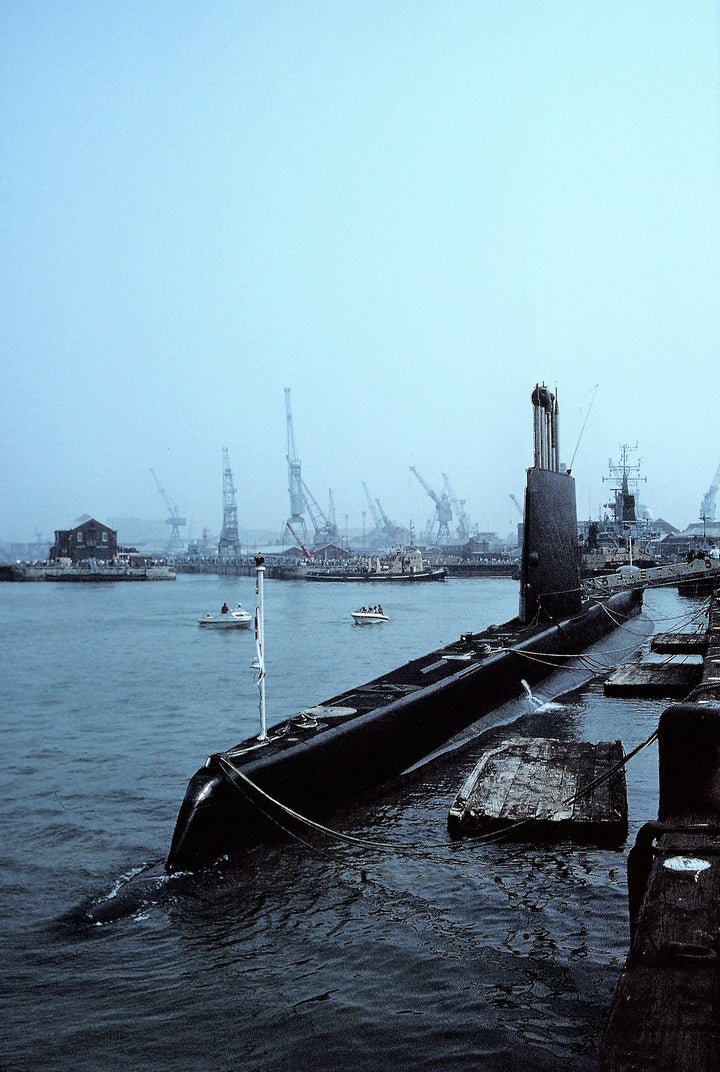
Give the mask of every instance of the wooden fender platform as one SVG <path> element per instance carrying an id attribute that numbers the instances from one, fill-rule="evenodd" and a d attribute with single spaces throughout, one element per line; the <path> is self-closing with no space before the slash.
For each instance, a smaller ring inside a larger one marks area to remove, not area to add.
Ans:
<path id="1" fill-rule="evenodd" d="M 654 634 L 650 646 L 652 651 L 663 654 L 682 655 L 705 655 L 708 647 L 708 634 L 706 629 L 702 631 L 673 633 L 666 632 Z"/>
<path id="2" fill-rule="evenodd" d="M 620 741 L 599 743 L 569 742 L 546 738 L 511 738 L 500 747 L 485 754 L 466 781 L 448 813 L 448 830 L 452 837 L 477 836 L 517 827 L 514 836 L 524 840 L 568 838 L 585 843 L 613 846 L 621 845 L 627 836 L 628 816 L 623 747 Z"/>
<path id="3" fill-rule="evenodd" d="M 702 680 L 703 666 L 699 663 L 667 663 L 631 663 L 620 668 L 608 677 L 604 684 L 604 694 L 613 697 L 631 697 L 677 699 L 683 699 Z"/>
<path id="4" fill-rule="evenodd" d="M 689 662 L 673 661 L 673 657 L 700 656 L 705 660 L 709 644 L 709 626 L 701 630 L 675 633 L 658 633 L 652 638 L 650 646 L 653 652 L 670 656 L 665 662 L 633 662 L 619 668 L 606 679 L 604 686 L 605 695 L 615 697 L 631 697 L 680 700 L 685 698 L 702 680 L 704 673 L 704 664 L 700 662 Z"/>

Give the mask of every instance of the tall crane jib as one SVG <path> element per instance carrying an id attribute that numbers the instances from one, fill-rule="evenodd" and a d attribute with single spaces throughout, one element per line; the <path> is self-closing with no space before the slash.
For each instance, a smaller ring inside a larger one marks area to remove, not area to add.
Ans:
<path id="1" fill-rule="evenodd" d="M 307 533 L 304 516 L 306 507 L 300 461 L 297 456 L 295 446 L 291 405 L 290 388 L 285 388 L 287 441 L 288 487 L 290 502 L 290 516 L 287 520 L 285 534 L 289 532 L 295 542 L 299 538 L 302 546 L 307 540 Z"/>
<path id="2" fill-rule="evenodd" d="M 459 539 L 468 539 L 470 535 L 470 522 L 465 510 L 466 501 L 458 498 L 452 488 L 447 474 L 443 473 L 444 489 L 447 496 L 455 511 L 457 519 L 456 533 Z"/>
<path id="3" fill-rule="evenodd" d="M 180 528 L 186 525 L 186 518 L 179 516 L 178 507 L 172 505 L 164 489 L 160 483 L 153 469 L 149 468 L 160 495 L 167 508 L 170 516 L 165 519 L 165 523 L 171 526 L 171 531 L 166 553 L 169 555 L 180 549 L 182 545 L 182 540 L 180 532 Z"/>
<path id="4" fill-rule="evenodd" d="M 288 490 L 289 491 L 291 515 L 286 524 L 286 530 L 301 547 L 307 542 L 307 532 L 304 515 L 307 510 L 315 531 L 314 542 L 315 546 L 337 540 L 337 527 L 333 519 L 329 519 L 316 500 L 302 477 L 301 464 L 296 453 L 289 388 L 285 388 L 287 436 Z"/>
<path id="5" fill-rule="evenodd" d="M 363 481 L 363 486 L 370 511 L 376 531 L 380 533 L 382 526 L 380 514 L 377 505 L 371 496 L 366 483 Z"/>
<path id="6" fill-rule="evenodd" d="M 449 527 L 453 517 L 453 512 L 451 503 L 446 494 L 440 496 L 430 487 L 419 473 L 414 466 L 410 466 L 410 470 L 416 477 L 424 489 L 435 504 L 436 508 L 436 520 L 438 525 L 437 538 L 438 542 L 449 542 L 450 538 L 450 531 Z"/>
<path id="7" fill-rule="evenodd" d="M 301 469 L 301 463 L 297 456 L 295 446 L 290 396 L 290 388 L 285 388 L 287 435 L 287 453 L 286 457 L 288 463 L 290 506 L 292 517 L 298 517 L 303 515 L 305 508 L 305 502 L 302 484 Z"/>
<path id="8" fill-rule="evenodd" d="M 337 539 L 337 527 L 335 523 L 331 521 L 324 512 L 306 484 L 302 481 L 302 488 L 305 499 L 305 504 L 310 515 L 315 532 L 315 537 L 316 543 L 325 542 L 331 542 Z"/>
<path id="9" fill-rule="evenodd" d="M 223 455 L 223 524 L 218 543 L 218 553 L 220 557 L 226 557 L 230 555 L 239 555 L 241 548 L 239 537 L 236 491 L 229 459 L 229 449 L 225 446 L 222 451 Z"/>
<path id="10" fill-rule="evenodd" d="M 712 482 L 702 500 L 699 516 L 701 520 L 712 522 L 716 520 L 716 499 L 718 491 L 720 487 L 720 464 L 719 464 Z"/>

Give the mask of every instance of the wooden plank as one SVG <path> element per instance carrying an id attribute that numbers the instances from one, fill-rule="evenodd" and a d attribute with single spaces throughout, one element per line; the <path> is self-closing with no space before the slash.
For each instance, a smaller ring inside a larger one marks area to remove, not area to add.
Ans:
<path id="1" fill-rule="evenodd" d="M 624 759 L 624 751 L 620 742 L 616 742 L 618 748 L 610 757 L 611 765 L 617 768 L 616 772 L 609 778 L 610 806 L 612 816 L 624 823 L 627 831 L 628 815 L 626 773 L 624 763 L 619 767 L 620 762 Z"/>
<path id="2" fill-rule="evenodd" d="M 607 775 L 624 756 L 621 742 L 593 744 L 541 738 L 511 738 L 478 763 L 453 803 L 448 816 L 448 827 L 453 836 L 486 834 L 499 830 L 511 831 L 517 825 L 517 836 L 527 838 L 569 837 L 606 844 L 620 844 L 627 834 L 627 805 L 624 770 L 612 776 L 612 786 L 607 783 Z M 578 797 L 598 777 L 598 785 Z"/>
<path id="3" fill-rule="evenodd" d="M 533 785 L 533 794 L 536 799 L 535 818 L 541 821 L 548 820 L 559 824 L 572 816 L 572 804 L 568 802 L 573 796 L 577 788 L 574 778 L 566 778 L 568 751 L 566 747 L 561 751 L 557 743 L 548 741 L 543 758 L 544 766 L 540 766 L 535 773 L 535 781 Z"/>
<path id="4" fill-rule="evenodd" d="M 495 757 L 493 768 L 494 779 L 486 777 L 487 790 L 481 794 L 473 794 L 473 802 L 477 810 L 481 810 L 491 818 L 500 818 L 508 794 L 519 769 L 523 763 L 527 746 L 524 741 L 513 744 L 505 755 L 499 754 Z"/>
<path id="5" fill-rule="evenodd" d="M 611 801 L 610 779 L 606 778 L 597 784 L 593 792 L 593 813 L 600 815 L 605 819 L 610 819 L 612 814 Z M 608 742 L 600 742 L 597 746 L 595 756 L 595 777 L 597 778 L 600 773 L 609 771 L 613 765 L 610 758 L 610 747 Z"/>
<path id="6" fill-rule="evenodd" d="M 579 787 L 589 786 L 594 779 L 596 767 L 595 760 L 595 749 L 591 746 L 582 749 L 578 759 L 577 780 Z M 594 790 L 589 790 L 579 796 L 575 805 L 575 815 L 578 822 L 592 821 L 594 794 Z"/>
<path id="7" fill-rule="evenodd" d="M 466 820 L 476 814 L 497 808 L 499 790 L 496 783 L 502 773 L 505 777 L 504 786 L 508 786 L 507 777 L 512 774 L 512 767 L 508 765 L 504 754 L 507 749 L 503 746 L 487 753 L 480 759 L 467 779 L 450 810 L 449 825 L 451 832 L 463 816 Z M 520 746 L 522 751 L 517 754 L 516 765 L 520 765 L 526 744 L 526 740 L 506 742 L 512 747 Z"/>

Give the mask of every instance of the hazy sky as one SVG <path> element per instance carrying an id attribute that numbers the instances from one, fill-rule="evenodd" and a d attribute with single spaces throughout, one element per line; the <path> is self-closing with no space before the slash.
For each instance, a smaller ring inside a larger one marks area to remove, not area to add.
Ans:
<path id="1" fill-rule="evenodd" d="M 503 534 L 513 528 L 532 451 L 530 393 L 537 379 L 558 387 L 563 459 L 574 464 L 580 516 L 596 516 L 608 497 L 607 464 L 623 443 L 639 446 L 645 500 L 654 514 L 682 527 L 694 521 L 720 459 L 720 14 L 711 0 L 411 0 L 204 2 L 3 0 L 1 134 L 2 479 L 0 541 L 50 534 L 85 512 L 104 519 L 165 517 L 151 467 L 198 537 L 204 525 L 217 535 L 222 521 L 222 447 L 228 446 L 237 488 L 240 527 L 282 527 L 289 512 L 284 388 L 291 388 L 296 447 L 305 481 L 325 510 L 332 487 L 340 526 L 361 527 L 365 482 L 393 520 L 422 529 L 434 506 L 408 468 L 412 465 L 440 492 L 445 472 L 473 522 Z"/>

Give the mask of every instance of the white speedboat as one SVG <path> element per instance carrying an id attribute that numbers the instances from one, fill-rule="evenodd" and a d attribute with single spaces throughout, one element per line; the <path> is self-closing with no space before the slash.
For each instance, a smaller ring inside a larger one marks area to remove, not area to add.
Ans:
<path id="1" fill-rule="evenodd" d="M 360 610 L 352 613 L 353 622 L 358 625 L 371 624 L 378 622 L 386 622 L 390 619 L 384 613 L 381 608 L 373 609 L 368 609 L 364 608 Z"/>
<path id="2" fill-rule="evenodd" d="M 252 615 L 239 604 L 235 609 L 225 611 L 215 615 L 207 613 L 200 619 L 198 624 L 201 626 L 218 629 L 227 629 L 250 628 L 253 620 Z"/>

